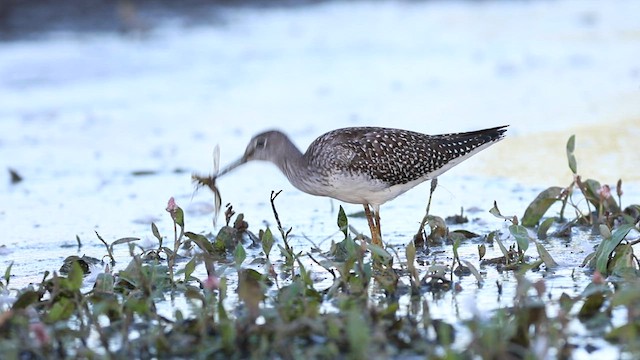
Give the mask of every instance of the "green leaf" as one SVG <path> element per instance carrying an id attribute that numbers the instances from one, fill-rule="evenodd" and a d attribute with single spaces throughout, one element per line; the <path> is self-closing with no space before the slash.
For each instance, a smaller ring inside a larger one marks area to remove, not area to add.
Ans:
<path id="1" fill-rule="evenodd" d="M 116 240 L 110 244 L 108 248 L 108 252 L 111 254 L 113 253 L 113 249 L 115 245 L 118 245 L 128 243 L 132 243 L 141 239 L 133 237 L 124 237 L 126 238 L 121 238 Z M 113 260 L 114 262 L 116 261 L 114 260 Z"/>
<path id="2" fill-rule="evenodd" d="M 611 299 L 611 303 L 612 307 L 624 306 L 628 306 L 630 305 L 635 306 L 635 304 L 640 303 L 640 292 L 636 286 L 627 286 L 625 287 L 621 287 L 615 291 Z M 638 325 L 637 322 L 633 321 Z M 633 283 L 628 283 L 630 285 Z"/>
<path id="3" fill-rule="evenodd" d="M 244 214 L 241 213 L 237 215 L 235 220 L 234 221 L 233 227 L 236 229 L 241 229 L 244 225 L 245 221 L 244 220 Z"/>
<path id="4" fill-rule="evenodd" d="M 612 236 L 611 230 L 609 228 L 606 224 L 600 224 L 599 227 L 600 234 L 605 238 L 608 238 Z"/>
<path id="5" fill-rule="evenodd" d="M 509 264 L 509 255 L 507 250 L 500 239 L 499 236 L 495 236 L 494 238 L 496 242 L 497 242 L 502 253 L 505 258 L 505 263 Z"/>
<path id="6" fill-rule="evenodd" d="M 185 275 L 184 279 L 185 283 L 189 281 L 190 278 L 192 273 L 194 272 L 196 265 L 195 257 L 194 256 L 185 266 Z"/>
<path id="7" fill-rule="evenodd" d="M 238 243 L 234 251 L 234 259 L 237 265 L 239 268 L 246 258 L 246 252 L 242 244 Z"/>
<path id="8" fill-rule="evenodd" d="M 598 191 L 601 186 L 599 181 L 591 179 L 588 179 L 583 182 L 584 188 L 582 189 L 584 194 L 585 198 L 597 208 L 600 204 L 600 200 L 599 198 Z"/>
<path id="9" fill-rule="evenodd" d="M 256 271 L 252 269 L 240 269 L 238 275 L 238 297 L 243 301 L 247 308 L 251 319 L 255 319 L 259 314 L 259 305 L 265 296 L 263 291 L 264 277 Z"/>
<path id="10" fill-rule="evenodd" d="M 457 261 L 459 261 L 458 249 L 459 247 L 461 242 L 460 239 L 455 239 L 453 245 L 453 249 L 454 259 Z"/>
<path id="11" fill-rule="evenodd" d="M 633 344 L 637 341 L 637 337 L 640 332 L 640 325 L 634 322 L 630 322 L 615 328 L 614 328 L 606 334 L 605 333 L 604 339 L 611 343 L 620 344 Z"/>
<path id="12" fill-rule="evenodd" d="M 448 237 L 449 240 L 454 242 L 456 241 L 461 242 L 467 239 L 465 237 L 462 233 L 458 232 L 452 231 L 450 232 L 449 232 L 447 237 Z"/>
<path id="13" fill-rule="evenodd" d="M 29 290 L 31 291 L 26 291 L 20 294 L 16 301 L 14 303 L 12 307 L 13 310 L 24 309 L 31 305 L 36 303 L 40 300 L 41 296 L 40 292 Z"/>
<path id="14" fill-rule="evenodd" d="M 118 239 L 111 243 L 111 247 L 113 250 L 113 246 L 138 241 L 140 240 L 140 238 L 132 237 L 126 237 Z"/>
<path id="15" fill-rule="evenodd" d="M 180 226 L 182 228 L 184 228 L 184 213 L 182 209 L 183 208 L 177 207 L 175 214 L 175 220 L 176 224 Z"/>
<path id="16" fill-rule="evenodd" d="M 443 345 L 449 348 L 453 342 L 455 337 L 455 330 L 454 326 L 446 322 L 441 320 L 433 319 L 431 325 L 436 334 L 436 338 L 438 343 Z"/>
<path id="17" fill-rule="evenodd" d="M 463 229 L 459 229 L 451 231 L 449 233 L 450 236 L 454 234 L 459 234 L 461 238 L 467 239 L 471 239 L 475 238 L 480 237 L 480 235 L 476 233 Z"/>
<path id="18" fill-rule="evenodd" d="M 607 266 L 611 255 L 616 248 L 631 230 L 635 227 L 632 225 L 625 224 L 616 229 L 610 238 L 604 239 L 599 245 L 596 250 L 594 258 L 590 262 L 589 266 L 593 269 L 594 268 L 604 276 L 608 275 L 608 270 Z"/>
<path id="19" fill-rule="evenodd" d="M 386 263 L 392 259 L 392 255 L 386 250 L 382 247 L 377 245 L 371 244 L 367 244 L 367 249 L 374 255 L 380 257 L 378 258 L 384 262 L 382 263 Z M 354 246 L 353 250 L 354 255 L 357 255 L 357 251 L 356 253 L 357 248 Z M 354 245 L 356 243 L 352 241 Z"/>
<path id="20" fill-rule="evenodd" d="M 221 308 L 222 306 L 222 310 L 224 311 L 223 300 L 227 298 L 227 294 L 228 284 L 227 278 L 223 275 L 220 279 L 219 286 L 219 293 L 220 299 L 218 303 Z M 227 319 L 226 314 L 226 312 L 224 312 L 224 317 L 221 316 L 222 319 Z"/>
<path id="21" fill-rule="evenodd" d="M 515 216 L 503 216 L 498 208 L 497 203 L 498 202 L 494 201 L 494 206 L 488 212 L 496 217 L 501 219 L 510 221 L 515 224 L 517 220 L 516 218 L 515 220 Z"/>
<path id="22" fill-rule="evenodd" d="M 159 240 L 159 241 L 161 245 L 163 240 L 156 225 L 153 221 L 151 224 L 151 226 L 153 235 Z"/>
<path id="23" fill-rule="evenodd" d="M 548 210 L 559 198 L 563 191 L 563 188 L 554 186 L 555 187 L 550 187 L 540 193 L 529 205 L 525 211 L 521 221 L 523 226 L 528 227 L 535 226 Z"/>
<path id="24" fill-rule="evenodd" d="M 571 309 L 576 302 L 576 299 L 571 298 L 571 296 L 570 296 L 564 292 L 560 295 L 560 296 L 558 300 L 560 307 L 565 313 L 570 313 Z"/>
<path id="25" fill-rule="evenodd" d="M 546 218 L 539 226 L 537 232 L 537 237 L 540 239 L 546 239 L 547 237 L 547 233 L 549 229 L 554 222 L 556 218 Z"/>
<path id="26" fill-rule="evenodd" d="M 68 275 L 67 278 L 69 286 L 69 290 L 79 290 L 82 285 L 84 273 L 81 266 L 78 261 L 76 261 L 71 264 L 71 270 Z"/>
<path id="27" fill-rule="evenodd" d="M 124 304 L 124 308 L 126 311 L 134 313 L 143 316 L 150 313 L 151 311 L 149 303 L 147 300 L 140 298 L 132 297 L 128 297 Z"/>
<path id="28" fill-rule="evenodd" d="M 303 282 L 309 289 L 313 288 L 313 280 L 311 277 L 311 273 L 307 271 L 303 263 L 298 256 L 297 258 L 296 256 L 296 260 L 299 266 L 299 272 L 300 276 L 303 281 Z"/>
<path id="29" fill-rule="evenodd" d="M 185 232 L 185 236 L 192 241 L 202 250 L 207 253 L 212 254 L 216 253 L 216 250 L 215 250 L 213 245 L 212 244 L 205 236 L 200 234 L 196 234 L 192 232 Z"/>
<path id="30" fill-rule="evenodd" d="M 567 142 L 566 148 L 568 153 L 573 153 L 575 149 L 575 134 L 572 134 L 569 138 Z"/>
<path id="31" fill-rule="evenodd" d="M 287 264 L 287 266 L 291 266 L 293 265 L 294 257 L 293 253 L 292 253 L 283 247 L 283 246 L 279 244 L 277 245 L 279 249 L 281 254 L 285 259 L 285 264 Z"/>
<path id="32" fill-rule="evenodd" d="M 359 309 L 353 308 L 348 312 L 348 320 L 346 326 L 346 333 L 349 343 L 352 357 L 356 359 L 363 359 L 367 358 L 366 353 L 369 346 L 369 342 L 371 341 L 370 328 L 364 319 L 362 313 Z"/>
<path id="33" fill-rule="evenodd" d="M 625 208 L 622 214 L 625 223 L 631 224 L 635 224 L 640 217 L 640 205 L 634 204 L 635 205 L 630 205 Z"/>
<path id="34" fill-rule="evenodd" d="M 267 227 L 262 237 L 262 247 L 265 254 L 268 257 L 271 251 L 274 241 L 273 236 L 269 228 Z"/>
<path id="35" fill-rule="evenodd" d="M 481 244 L 479 245 L 478 246 L 478 250 L 479 260 L 482 260 L 484 257 L 486 253 L 486 246 L 485 244 Z"/>
<path id="36" fill-rule="evenodd" d="M 339 211 L 337 220 L 337 224 L 340 230 L 344 233 L 345 237 L 345 239 L 348 235 L 348 220 L 346 215 L 342 206 L 340 204 Z"/>
<path id="37" fill-rule="evenodd" d="M 12 261 L 9 265 L 5 271 L 4 275 L 5 285 L 6 286 L 8 286 L 10 281 L 10 275 L 12 267 L 14 262 Z"/>
<path id="38" fill-rule="evenodd" d="M 68 298 L 60 297 L 53 305 L 49 311 L 46 318 L 49 323 L 54 323 L 59 321 L 66 320 L 70 318 L 74 311 L 75 307 L 74 303 Z"/>
<path id="39" fill-rule="evenodd" d="M 115 277 L 109 273 L 100 273 L 96 278 L 94 285 L 94 291 L 104 293 L 113 293 L 115 281 Z"/>
<path id="40" fill-rule="evenodd" d="M 587 287 L 583 292 L 583 296 L 585 296 L 584 302 L 578 314 L 578 318 L 584 321 L 589 319 L 599 313 L 606 299 L 605 295 L 609 295 L 609 290 L 605 286 L 591 283 Z"/>
<path id="41" fill-rule="evenodd" d="M 573 174 L 577 174 L 577 164 L 576 159 L 574 154 L 575 146 L 575 135 L 571 135 L 568 140 L 567 143 L 566 148 L 566 152 L 568 160 L 568 164 Z"/>
<path id="42" fill-rule="evenodd" d="M 414 241 L 410 241 L 405 250 L 406 258 L 407 269 L 409 273 L 412 289 L 418 290 L 417 287 L 418 287 L 419 279 L 418 273 L 415 266 L 416 250 L 415 246 Z"/>
<path id="43" fill-rule="evenodd" d="M 539 242 L 534 240 L 534 242 L 536 246 L 536 248 L 541 260 L 543 261 L 547 268 L 555 267 L 558 265 L 557 263 L 552 257 L 549 253 Z"/>
<path id="44" fill-rule="evenodd" d="M 226 320 L 228 321 L 223 321 L 220 325 L 220 331 L 223 348 L 227 353 L 233 353 L 233 351 L 237 351 L 237 343 L 236 339 L 238 330 L 237 330 L 235 325 L 232 321 Z M 219 309 L 224 308 L 220 302 L 219 304 Z M 224 311 L 223 309 L 218 311 Z"/>
<path id="45" fill-rule="evenodd" d="M 614 213 L 619 213 L 620 209 L 616 201 L 613 196 L 605 199 L 601 199 L 598 193 L 601 187 L 601 183 L 596 180 L 588 179 L 583 182 L 584 186 L 584 192 L 585 198 L 595 206 L 598 211 L 601 204 L 605 209 Z"/>
<path id="46" fill-rule="evenodd" d="M 466 260 L 462 260 L 462 264 L 467 267 L 474 276 L 479 284 L 482 284 L 484 280 L 483 280 L 482 276 L 476 267 L 468 261 Z"/>
<path id="47" fill-rule="evenodd" d="M 495 217 L 504 219 L 504 218 L 500 212 L 500 211 L 497 206 L 497 202 L 495 201 L 494 200 L 494 205 L 489 211 L 489 213 L 495 216 Z"/>
<path id="48" fill-rule="evenodd" d="M 630 274 L 632 279 L 637 279 L 633 250 L 630 244 L 622 244 L 616 247 L 615 254 L 612 258 L 609 266 L 612 274 L 624 277 Z"/>
<path id="49" fill-rule="evenodd" d="M 410 270 L 415 267 L 414 263 L 415 261 L 416 253 L 416 249 L 415 245 L 413 241 L 410 241 L 406 248 L 405 252 L 407 261 L 407 265 L 409 269 Z"/>
<path id="50" fill-rule="evenodd" d="M 512 225 L 508 227 L 510 232 L 514 237 L 519 247 L 525 253 L 528 248 L 530 240 L 532 240 L 528 233 L 527 229 L 521 225 Z"/>

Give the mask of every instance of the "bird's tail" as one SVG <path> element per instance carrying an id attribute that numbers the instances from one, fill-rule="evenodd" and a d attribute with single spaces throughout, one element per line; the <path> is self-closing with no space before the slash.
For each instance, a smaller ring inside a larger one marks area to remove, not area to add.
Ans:
<path id="1" fill-rule="evenodd" d="M 483 144 L 495 142 L 504 138 L 508 125 L 504 125 L 496 127 L 473 131 L 467 132 L 444 134 L 435 136 L 436 138 L 440 138 L 449 142 L 454 141 L 457 143 L 460 142 L 464 143 L 474 148 Z"/>
<path id="2" fill-rule="evenodd" d="M 444 134 L 433 136 L 432 140 L 442 147 L 448 153 L 454 157 L 462 156 L 479 151 L 481 149 L 504 138 L 508 125 L 505 125 L 496 127 L 473 131 L 467 132 Z"/>

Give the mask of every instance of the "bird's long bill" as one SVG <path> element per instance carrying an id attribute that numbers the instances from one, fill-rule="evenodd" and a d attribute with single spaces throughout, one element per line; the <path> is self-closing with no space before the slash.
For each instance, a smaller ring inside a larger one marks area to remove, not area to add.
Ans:
<path id="1" fill-rule="evenodd" d="M 246 159 L 243 157 L 231 163 L 224 168 L 215 175 L 216 178 L 218 178 L 245 163 L 246 163 Z"/>

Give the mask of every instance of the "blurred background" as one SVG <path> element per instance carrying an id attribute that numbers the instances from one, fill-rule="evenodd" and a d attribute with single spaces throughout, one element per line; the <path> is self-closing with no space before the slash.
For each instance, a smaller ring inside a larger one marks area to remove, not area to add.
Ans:
<path id="1" fill-rule="evenodd" d="M 281 7 L 293 7 L 322 2 L 309 0 L 185 0 L 178 1 L 166 0 L 25 0 L 3 0 L 0 4 L 0 18 L 3 37 L 10 38 L 30 36 L 58 30 L 67 31 L 81 31 L 132 32 L 148 30 L 165 21 L 178 21 L 185 25 L 204 24 L 216 22 L 216 15 L 222 8 L 241 7 L 250 7 L 267 8 L 276 6 Z"/>
<path id="2" fill-rule="evenodd" d="M 77 157 L 73 144 L 86 131 L 94 131 L 106 140 L 92 150 L 108 157 L 102 150 L 115 141 L 104 127 L 138 142 L 150 132 L 183 132 L 183 137 L 202 140 L 195 149 L 180 148 L 174 151 L 199 152 L 220 142 L 224 154 L 239 154 L 250 136 L 266 128 L 283 128 L 292 134 L 303 148 L 319 134 L 336 127 L 362 125 L 396 126 L 428 133 L 463 131 L 511 123 L 508 150 L 494 151 L 485 156 L 491 162 L 478 161 L 473 170 L 532 184 L 557 180 L 568 175 L 562 149 L 570 133 L 577 133 L 583 168 L 596 175 L 639 180 L 640 158 L 630 151 L 639 135 L 640 97 L 640 24 L 632 14 L 640 13 L 638 1 L 312 1 L 96 0 L 36 1 L 2 0 L 0 8 L 0 119 L 15 142 L 28 134 L 33 138 L 52 135 L 38 124 L 35 135 L 29 127 L 34 121 L 66 131 L 75 140 L 66 143 Z M 143 142 L 156 145 L 151 151 L 170 151 L 178 146 L 152 136 Z M 125 150 L 128 168 L 141 166 L 150 160 Z M 169 166 L 202 167 L 185 154 Z M 6 164 L 30 173 L 37 161 Z M 137 124 L 123 135 L 120 130 L 134 120 Z M 68 123 L 85 123 L 82 130 L 70 129 Z M 17 152 L 42 151 L 31 144 Z"/>

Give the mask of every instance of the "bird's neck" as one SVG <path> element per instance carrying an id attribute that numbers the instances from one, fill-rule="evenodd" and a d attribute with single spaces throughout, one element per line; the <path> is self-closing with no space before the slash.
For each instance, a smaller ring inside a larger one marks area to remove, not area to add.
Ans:
<path id="1" fill-rule="evenodd" d="M 307 159 L 293 143 L 287 142 L 283 149 L 283 153 L 275 163 L 281 171 L 287 178 L 292 185 L 303 192 L 319 195 L 312 183 L 317 176 L 313 172 L 308 163 Z"/>
<path id="2" fill-rule="evenodd" d="M 286 141 L 279 150 L 280 154 L 273 161 L 275 164 L 288 179 L 294 184 L 295 179 L 299 177 L 299 173 L 300 169 L 305 167 L 303 164 L 303 155 L 299 149 L 290 141 Z"/>

